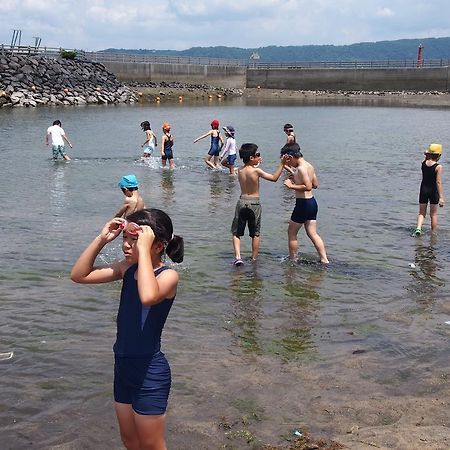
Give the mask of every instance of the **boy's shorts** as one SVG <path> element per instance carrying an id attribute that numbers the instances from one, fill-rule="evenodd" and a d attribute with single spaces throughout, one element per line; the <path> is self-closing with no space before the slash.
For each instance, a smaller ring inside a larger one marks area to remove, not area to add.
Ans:
<path id="1" fill-rule="evenodd" d="M 227 159 L 227 163 L 232 166 L 234 165 L 237 157 L 235 153 L 234 155 L 228 155 Z"/>
<path id="2" fill-rule="evenodd" d="M 314 197 L 310 198 L 297 198 L 295 207 L 291 216 L 291 221 L 298 223 L 303 223 L 312 220 L 316 220 L 317 215 L 318 211 L 318 206 L 316 201 Z"/>
<path id="3" fill-rule="evenodd" d="M 169 365 L 163 353 L 159 352 L 151 357 L 145 357 L 141 358 L 131 357 L 115 357 L 114 374 L 114 398 L 117 403 L 130 404 L 135 412 L 142 415 L 163 415 L 166 411 L 171 385 L 171 374 Z"/>
<path id="4" fill-rule="evenodd" d="M 240 237 L 244 235 L 246 224 L 248 224 L 249 234 L 252 238 L 260 235 L 261 219 L 261 215 L 262 209 L 260 204 L 259 197 L 254 197 L 242 196 L 238 201 L 236 205 L 235 214 L 231 227 L 231 231 L 234 236 Z"/>
<path id="5" fill-rule="evenodd" d="M 66 156 L 66 152 L 64 150 L 64 145 L 52 145 L 53 159 L 57 159 L 58 155 L 60 154 L 63 158 Z"/>

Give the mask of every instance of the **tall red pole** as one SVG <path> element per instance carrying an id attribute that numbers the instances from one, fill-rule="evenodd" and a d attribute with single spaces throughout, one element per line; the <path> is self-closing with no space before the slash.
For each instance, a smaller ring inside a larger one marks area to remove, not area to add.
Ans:
<path id="1" fill-rule="evenodd" d="M 417 67 L 422 67 L 423 65 L 423 47 L 421 43 L 418 48 L 417 65 Z"/>

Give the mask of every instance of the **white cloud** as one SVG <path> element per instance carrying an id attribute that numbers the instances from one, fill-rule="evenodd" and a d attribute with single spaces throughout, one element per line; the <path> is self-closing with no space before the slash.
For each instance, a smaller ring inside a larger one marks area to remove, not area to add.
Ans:
<path id="1" fill-rule="evenodd" d="M 377 16 L 382 17 L 393 17 L 395 14 L 390 8 L 386 7 L 379 9 L 376 13 Z"/>

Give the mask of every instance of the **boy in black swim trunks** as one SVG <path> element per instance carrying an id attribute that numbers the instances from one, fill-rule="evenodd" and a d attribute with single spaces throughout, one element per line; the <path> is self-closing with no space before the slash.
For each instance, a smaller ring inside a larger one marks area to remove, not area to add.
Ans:
<path id="1" fill-rule="evenodd" d="M 299 231 L 303 224 L 305 225 L 305 231 L 315 247 L 319 255 L 321 264 L 329 264 L 324 244 L 316 229 L 316 221 L 318 209 L 317 203 L 312 193 L 312 189 L 318 187 L 318 182 L 314 167 L 304 159 L 299 146 L 296 142 L 291 144 L 287 144 L 281 149 L 280 156 L 285 159 L 285 165 L 292 174 L 284 183 L 287 188 L 295 191 L 296 197 L 296 204 L 289 223 L 288 230 L 288 235 L 289 255 L 291 260 L 297 262 L 298 241 L 297 236 Z"/>
<path id="2" fill-rule="evenodd" d="M 235 265 L 239 266 L 243 264 L 240 252 L 240 239 L 244 234 L 245 228 L 247 224 L 249 229 L 249 234 L 252 239 L 252 259 L 256 260 L 259 251 L 260 239 L 261 208 L 259 200 L 259 183 L 260 177 L 269 181 L 276 182 L 281 175 L 287 157 L 282 157 L 279 165 L 273 174 L 269 174 L 258 167 L 262 160 L 257 144 L 247 143 L 242 145 L 239 151 L 239 155 L 245 164 L 238 169 L 238 177 L 241 189 L 241 194 L 236 206 L 235 215 L 231 229 L 233 236 L 233 244 L 235 255 Z"/>

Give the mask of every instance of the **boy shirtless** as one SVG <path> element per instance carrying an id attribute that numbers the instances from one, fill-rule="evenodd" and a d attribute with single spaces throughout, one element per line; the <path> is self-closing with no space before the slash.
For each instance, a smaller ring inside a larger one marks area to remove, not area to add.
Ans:
<path id="1" fill-rule="evenodd" d="M 116 214 L 115 217 L 121 217 L 125 218 L 132 213 L 136 211 L 144 209 L 145 205 L 143 200 L 138 191 L 138 182 L 135 175 L 131 174 L 132 175 L 123 176 L 120 180 L 118 184 L 125 196 L 124 202 L 122 206 Z"/>
<path id="2" fill-rule="evenodd" d="M 299 146 L 296 142 L 292 144 L 287 144 L 281 149 L 280 156 L 286 159 L 284 164 L 289 168 L 295 168 L 293 175 L 283 183 L 287 188 L 295 191 L 296 197 L 296 204 L 289 223 L 288 230 L 288 242 L 290 259 L 295 262 L 299 259 L 297 257 L 298 245 L 297 234 L 304 223 L 305 231 L 315 247 L 319 255 L 321 264 L 329 264 L 324 244 L 316 230 L 316 220 L 318 209 L 317 203 L 312 193 L 312 189 L 318 187 L 318 181 L 316 176 L 314 167 L 304 159 Z"/>
<path id="3" fill-rule="evenodd" d="M 235 215 L 232 223 L 231 230 L 233 237 L 233 244 L 235 255 L 234 265 L 239 266 L 244 264 L 240 252 L 240 239 L 244 234 L 245 228 L 247 224 L 249 229 L 249 234 L 252 239 L 252 259 L 256 260 L 259 251 L 260 241 L 261 207 L 259 199 L 259 180 L 262 178 L 269 181 L 276 182 L 282 173 L 287 157 L 282 157 L 279 165 L 273 174 L 270 174 L 257 167 L 261 162 L 261 156 L 257 145 L 252 143 L 242 144 L 238 154 L 245 164 L 238 169 L 238 177 L 241 189 L 241 194 L 236 206 Z"/>
<path id="4" fill-rule="evenodd" d="M 287 136 L 287 140 L 286 142 L 287 144 L 291 144 L 296 143 L 296 139 L 293 127 L 293 125 L 288 123 L 284 125 L 284 131 Z"/>

